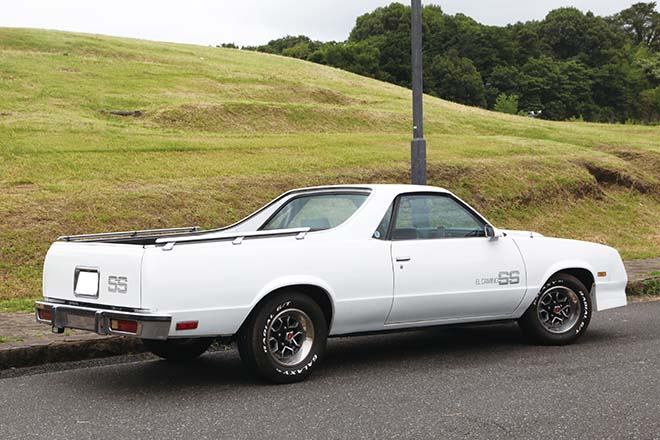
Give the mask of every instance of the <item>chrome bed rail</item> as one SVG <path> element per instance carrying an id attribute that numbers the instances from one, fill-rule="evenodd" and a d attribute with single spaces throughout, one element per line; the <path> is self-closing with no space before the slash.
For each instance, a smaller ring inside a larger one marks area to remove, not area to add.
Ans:
<path id="1" fill-rule="evenodd" d="M 304 239 L 307 233 L 312 230 L 308 226 L 302 228 L 298 228 L 271 230 L 266 230 L 243 232 L 225 232 L 205 233 L 200 235 L 168 237 L 158 238 L 155 243 L 165 245 L 163 250 L 170 250 L 178 243 L 189 243 L 215 241 L 231 241 L 235 245 L 240 245 L 244 239 L 253 239 L 292 236 L 296 236 L 296 239 L 300 240 Z"/>
<path id="2" fill-rule="evenodd" d="M 144 230 L 90 234 L 65 236 L 58 237 L 57 241 L 92 241 L 98 239 L 111 239 L 132 238 L 154 236 L 172 234 L 185 234 L 199 231 L 200 227 L 196 226 L 191 227 L 162 229 Z"/>

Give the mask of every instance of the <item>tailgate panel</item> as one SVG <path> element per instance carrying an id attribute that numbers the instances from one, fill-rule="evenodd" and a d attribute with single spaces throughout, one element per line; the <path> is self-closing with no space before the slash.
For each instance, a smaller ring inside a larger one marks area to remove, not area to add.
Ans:
<path id="1" fill-rule="evenodd" d="M 122 244 L 96 243 L 56 242 L 51 247 L 47 254 L 44 266 L 43 281 L 43 293 L 44 297 L 84 303 L 97 304 L 133 308 L 141 308 L 141 269 L 144 246 Z M 93 272 L 98 272 L 98 289 L 95 289 L 93 278 L 89 278 Z M 79 290 L 76 294 L 76 284 Z"/>

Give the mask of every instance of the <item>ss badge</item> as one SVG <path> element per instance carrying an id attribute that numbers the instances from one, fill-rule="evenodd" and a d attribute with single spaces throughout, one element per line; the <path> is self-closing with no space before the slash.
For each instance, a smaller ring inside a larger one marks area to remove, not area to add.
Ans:
<path id="1" fill-rule="evenodd" d="M 497 280 L 499 285 L 503 285 L 518 284 L 520 283 L 520 271 L 503 271 L 499 272 Z"/>
<path id="2" fill-rule="evenodd" d="M 119 276 L 108 276 L 108 292 L 115 293 L 127 293 L 127 289 L 128 285 L 127 277 Z"/>

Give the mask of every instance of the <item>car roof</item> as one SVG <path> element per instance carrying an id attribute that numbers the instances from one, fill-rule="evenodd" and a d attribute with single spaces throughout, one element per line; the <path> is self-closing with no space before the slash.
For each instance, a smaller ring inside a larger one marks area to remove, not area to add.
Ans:
<path id="1" fill-rule="evenodd" d="M 381 193 L 386 192 L 396 194 L 411 192 L 434 192 L 449 193 L 449 191 L 443 188 L 433 186 L 425 185 L 397 184 L 357 184 L 353 185 L 333 185 L 299 188 L 290 192 L 302 192 L 322 190 L 334 190 L 332 189 L 347 190 L 364 189 L 374 191 Z"/>

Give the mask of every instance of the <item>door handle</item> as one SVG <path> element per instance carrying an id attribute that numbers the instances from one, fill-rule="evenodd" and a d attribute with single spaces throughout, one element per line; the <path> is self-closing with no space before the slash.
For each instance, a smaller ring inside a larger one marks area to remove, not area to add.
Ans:
<path id="1" fill-rule="evenodd" d="M 403 257 L 396 257 L 396 262 L 406 262 L 411 261 L 411 257 L 405 256 L 401 256 Z"/>

